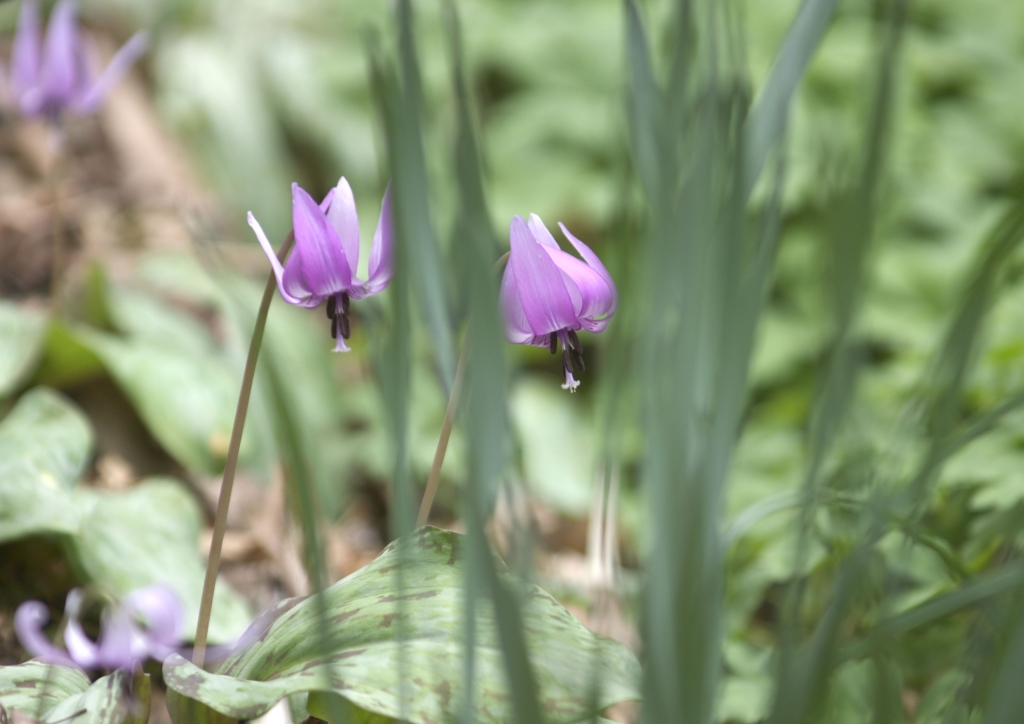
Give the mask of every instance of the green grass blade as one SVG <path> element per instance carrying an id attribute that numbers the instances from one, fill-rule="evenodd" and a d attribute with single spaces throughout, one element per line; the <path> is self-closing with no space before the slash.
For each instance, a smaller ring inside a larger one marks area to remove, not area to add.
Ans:
<path id="1" fill-rule="evenodd" d="M 497 277 L 493 270 L 497 245 L 490 224 L 480 171 L 480 158 L 465 78 L 458 24 L 454 9 L 450 9 L 449 22 L 452 51 L 452 78 L 458 109 L 455 165 L 459 192 L 459 214 L 455 244 L 464 261 L 462 285 L 468 298 L 471 314 L 465 343 L 468 347 L 466 410 L 465 414 L 470 451 L 470 472 L 462 505 L 471 544 L 467 577 L 466 635 L 475 636 L 472 603 L 482 591 L 490 594 L 495 608 L 495 618 L 513 700 L 514 719 L 522 724 L 543 721 L 536 680 L 528 656 L 520 606 L 516 591 L 508 590 L 500 583 L 483 526 L 494 504 L 498 485 L 505 467 L 509 429 L 506 402 L 507 383 L 498 302 Z M 473 676 L 470 663 L 465 675 Z M 467 691 L 471 691 L 472 680 L 467 680 Z"/>
<path id="2" fill-rule="evenodd" d="M 813 55 L 819 46 L 836 8 L 839 0 L 804 0 L 782 43 L 770 75 L 747 121 L 746 137 L 747 155 L 744 182 L 747 196 L 752 191 L 761 173 L 772 147 L 781 137 L 786 124 L 791 99 Z"/>

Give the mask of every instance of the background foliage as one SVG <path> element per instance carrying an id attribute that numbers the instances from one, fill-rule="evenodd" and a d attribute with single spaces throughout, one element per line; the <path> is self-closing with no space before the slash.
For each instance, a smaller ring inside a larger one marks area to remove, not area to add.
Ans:
<path id="1" fill-rule="evenodd" d="M 897 63 L 892 66 L 892 122 L 867 254 L 862 308 L 853 321 L 851 352 L 860 370 L 837 442 L 820 463 L 815 507 L 798 506 L 815 448 L 811 418 L 837 348 L 832 297 L 839 280 L 856 272 L 834 251 L 843 229 L 854 223 L 845 204 L 860 175 L 890 2 L 843 0 L 795 96 L 787 132 L 779 250 L 753 357 L 748 407 L 725 489 L 724 674 L 714 716 L 722 721 L 759 722 L 771 713 L 785 631 L 796 641 L 812 639 L 859 544 L 874 493 L 912 477 L 935 421 L 921 420 L 936 356 L 985 253 L 999 241 L 990 231 L 1014 211 L 1024 154 L 1024 6 L 1012 0 L 911 0 Z M 17 300 L 0 304 L 0 392 L 11 411 L 0 438 L 42 393 L 27 390 L 42 383 L 74 394 L 82 380 L 103 373 L 120 389 L 171 466 L 170 472 L 196 480 L 220 472 L 258 286 L 234 273 L 229 240 L 255 246 L 241 219 L 252 208 L 272 238 L 283 238 L 289 219 L 288 185 L 293 179 L 320 196 L 343 174 L 353 183 L 367 244 L 388 174 L 387 144 L 370 82 L 368 48 L 395 53 L 389 3 L 159 0 L 142 5 L 118 0 L 83 2 L 88 19 L 118 29 L 152 27 L 156 43 L 143 68 L 163 121 L 186 144 L 196 167 L 228 206 L 227 223 L 189 253 L 147 252 L 130 280 L 97 268 L 78 317 L 59 323 Z M 955 422 L 984 422 L 984 433 L 949 456 L 921 509 L 888 525 L 857 570 L 859 591 L 831 659 L 836 675 L 816 705 L 828 721 L 859 721 L 893 700 L 892 720 L 952 721 L 998 691 L 1004 627 L 1019 607 L 1006 568 L 1017 561 L 1024 510 L 1024 411 L 983 418 L 1024 388 L 1024 312 L 1020 256 L 1011 253 L 990 280 L 994 297 L 988 318 L 977 317 L 978 344 L 963 347 L 973 365 L 953 405 Z M 598 252 L 624 288 L 640 289 L 649 211 L 630 149 L 623 9 L 618 0 L 465 0 L 458 4 L 491 223 L 501 242 L 510 215 L 536 212 L 550 223 L 561 220 Z M 627 299 L 608 334 L 588 340 L 588 371 L 579 395 L 558 390 L 559 367 L 541 350 L 506 348 L 511 375 L 508 403 L 514 439 L 512 473 L 548 511 L 573 521 L 587 517 L 606 461 L 618 465 L 623 597 L 635 614 L 638 570 L 649 559 L 652 525 L 644 499 L 643 384 L 625 374 L 642 344 L 630 330 L 643 327 L 639 303 Z M 296 381 L 287 391 L 328 520 L 343 518 L 360 486 L 387 484 L 394 476 L 384 336 L 395 315 L 393 293 L 362 302 L 350 357 L 331 357 L 323 319 L 275 304 L 267 334 L 276 364 Z M 418 2 L 416 31 L 423 81 L 423 118 L 432 220 L 447 262 L 447 303 L 461 314 L 462 216 L 455 167 L 457 113 L 442 3 Z M 413 314 L 408 456 L 414 490 L 427 476 L 447 391 L 423 317 Z M 760 90 L 799 2 L 735 3 L 750 86 Z M 269 386 L 259 390 L 243 449 L 243 464 L 256 480 L 270 481 L 281 440 Z M 443 475 L 441 516 L 458 515 L 457 491 L 473 468 L 468 442 L 457 429 Z M 671 3 L 648 2 L 641 9 L 656 59 L 671 57 Z M 841 649 L 883 620 L 906 623 L 878 653 Z M 983 584 L 995 587 L 954 600 L 985 605 L 929 618 L 920 606 Z M 770 182 L 754 189 L 755 208 L 770 202 Z M 15 8 L 4 6 L 0 20 L 12 28 Z M 212 331 L 195 309 L 219 319 Z M 804 598 L 791 608 L 795 580 Z"/>

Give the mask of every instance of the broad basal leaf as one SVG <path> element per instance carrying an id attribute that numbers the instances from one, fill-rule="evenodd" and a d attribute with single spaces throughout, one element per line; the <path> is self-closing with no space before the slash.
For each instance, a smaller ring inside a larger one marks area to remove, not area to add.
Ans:
<path id="1" fill-rule="evenodd" d="M 0 300 L 0 397 L 6 396 L 28 376 L 39 355 L 46 327 L 46 316 L 39 311 Z"/>
<path id="2" fill-rule="evenodd" d="M 151 433 L 171 455 L 189 469 L 206 473 L 217 473 L 222 469 L 228 446 L 239 386 L 239 380 L 221 361 L 211 356 L 201 357 L 192 352 L 161 346 L 148 339 L 129 339 L 83 329 L 78 331 L 78 338 L 98 355 L 110 373 L 129 398 Z"/>
<path id="3" fill-rule="evenodd" d="M 149 675 L 143 673 L 139 664 L 133 676 L 120 670 L 110 675 L 102 677 L 95 682 L 84 692 L 67 698 L 50 710 L 41 724 L 147 724 L 149 719 L 151 698 Z"/>
<path id="4" fill-rule="evenodd" d="M 166 660 L 163 674 L 178 712 L 190 711 L 187 720 L 180 712 L 175 720 L 179 724 L 256 718 L 271 708 L 278 700 L 298 692 L 335 692 L 366 711 L 393 717 L 400 714 L 398 666 L 400 634 L 409 698 L 405 703 L 404 717 L 417 724 L 455 720 L 463 695 L 462 587 L 464 574 L 464 536 L 424 526 L 406 539 L 404 588 L 399 594 L 395 572 L 400 558 L 393 543 L 373 563 L 325 591 L 329 632 L 321 631 L 315 599 L 292 599 L 279 605 L 266 632 L 250 631 L 258 640 L 229 658 L 216 673 L 204 672 L 177 655 Z M 552 722 L 573 722 L 588 718 L 591 691 L 598 682 L 598 707 L 639 697 L 640 666 L 626 647 L 592 633 L 538 586 L 526 586 L 522 604 L 525 629 L 542 703 Z M 477 685 L 473 719 L 479 722 L 505 722 L 511 718 L 510 698 L 491 605 L 487 603 L 479 609 L 474 647 Z M 519 590 L 523 585 L 502 567 L 501 577 L 509 590 Z"/>
<path id="5" fill-rule="evenodd" d="M 60 533 L 72 533 L 77 529 L 77 512 L 73 508 L 70 492 L 86 463 L 92 447 L 92 431 L 86 418 L 59 394 L 44 388 L 37 388 L 24 395 L 9 415 L 0 422 L 0 543 L 21 537 L 40 529 Z"/>
<path id="6" fill-rule="evenodd" d="M 33 717 L 37 713 L 47 713 L 55 706 L 68 698 L 85 692 L 89 687 L 89 680 L 83 671 L 75 667 L 47 664 L 35 660 L 16 666 L 0 667 L 0 703 L 10 714 L 16 710 Z"/>

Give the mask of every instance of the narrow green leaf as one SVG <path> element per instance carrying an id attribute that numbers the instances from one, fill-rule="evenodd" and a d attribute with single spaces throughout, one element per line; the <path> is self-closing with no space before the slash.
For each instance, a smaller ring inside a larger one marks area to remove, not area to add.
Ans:
<path id="1" fill-rule="evenodd" d="M 790 101 L 814 53 L 819 46 L 839 0 L 804 0 L 780 47 L 772 70 L 746 123 L 746 162 L 743 183 L 748 197 L 757 182 L 772 147 L 781 137 L 787 122 Z"/>

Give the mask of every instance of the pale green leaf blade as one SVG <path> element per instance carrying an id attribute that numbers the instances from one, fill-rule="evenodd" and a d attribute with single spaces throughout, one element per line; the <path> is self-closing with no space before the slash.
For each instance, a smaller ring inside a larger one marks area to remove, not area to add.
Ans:
<path id="1" fill-rule="evenodd" d="M 398 557 L 395 543 L 370 565 L 326 590 L 328 616 L 340 645 L 330 657 L 337 678 L 326 683 L 317 635 L 319 622 L 314 600 L 288 601 L 260 641 L 227 660 L 217 674 L 203 672 L 177 656 L 166 661 L 163 674 L 170 689 L 197 700 L 231 717 L 258 717 L 287 695 L 305 691 L 334 691 L 361 708 L 387 716 L 399 715 L 397 617 L 404 616 L 404 655 L 412 686 L 412 700 L 405 702 L 405 714 L 411 722 L 447 721 L 455 718 L 462 691 L 462 624 L 463 536 L 429 527 L 416 530 L 406 552 L 409 564 L 402 594 L 411 604 L 400 612 L 393 571 Z M 523 601 L 523 621 L 544 708 L 553 721 L 579 721 L 587 716 L 592 675 L 601 677 L 600 707 L 639 696 L 640 665 L 626 647 L 591 633 L 548 594 L 532 585 Z M 502 652 L 490 604 L 480 606 L 475 642 L 477 679 L 476 722 L 505 722 L 511 715 Z M 499 576 L 512 588 L 514 578 L 504 569 Z"/>
<path id="2" fill-rule="evenodd" d="M 205 568 L 197 547 L 201 517 L 198 505 L 182 484 L 171 479 L 149 479 L 126 491 L 114 492 L 83 490 L 78 494 L 79 506 L 90 511 L 82 519 L 80 533 L 73 544 L 79 563 L 87 577 L 108 587 L 115 595 L 122 596 L 135 589 L 160 583 L 170 586 L 182 600 L 185 612 L 184 632 L 194 632 L 197 619 Z M 222 582 L 216 588 L 209 634 L 211 642 L 230 642 L 243 631 L 251 619 L 247 604 L 229 587 Z"/>
<path id="3" fill-rule="evenodd" d="M 147 724 L 150 711 L 150 686 L 149 675 L 143 674 L 140 666 L 134 676 L 121 670 L 98 679 L 84 692 L 65 699 L 48 713 L 41 724 Z"/>
<path id="4" fill-rule="evenodd" d="M 786 125 L 790 101 L 813 54 L 820 44 L 839 0 L 805 0 L 798 11 L 778 53 L 773 69 L 757 101 L 748 118 L 745 131 L 747 146 L 744 182 L 748 194 L 754 187 L 772 147 L 781 136 Z"/>
<path id="5" fill-rule="evenodd" d="M 20 665 L 0 667 L 0 703 L 6 708 L 8 713 L 19 711 L 27 715 L 33 716 L 41 710 L 44 714 L 66 699 L 86 691 L 90 685 L 89 680 L 83 671 L 75 667 L 47 664 L 34 660 Z"/>
<path id="6" fill-rule="evenodd" d="M 180 350 L 158 346 L 151 341 L 126 339 L 92 330 L 79 329 L 76 336 L 97 355 L 131 401 L 154 438 L 177 460 L 191 470 L 212 474 L 221 471 L 226 453 L 239 386 L 236 376 L 226 365 L 211 357 L 200 357 Z"/>
<path id="7" fill-rule="evenodd" d="M 24 395 L 12 411 L 0 424 L 0 518 L 0 541 L 11 540 L 38 530 L 53 532 L 74 532 L 77 526 L 78 512 L 69 501 L 69 491 L 84 468 L 92 447 L 92 430 L 86 418 L 62 396 L 47 388 L 37 388 Z"/>
<path id="8" fill-rule="evenodd" d="M 41 350 L 46 328 L 46 316 L 40 311 L 0 300 L 0 398 L 8 395 L 27 377 L 38 358 Z"/>

